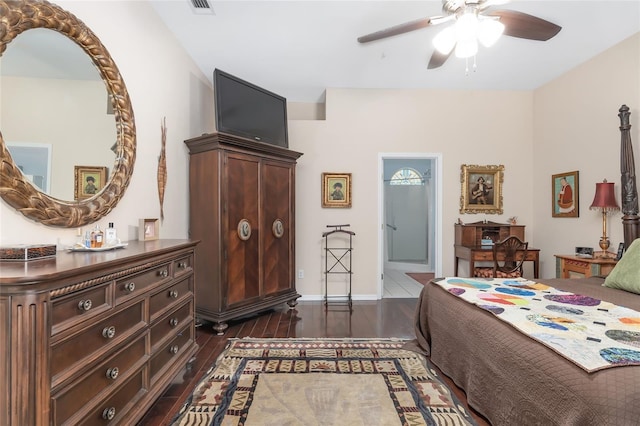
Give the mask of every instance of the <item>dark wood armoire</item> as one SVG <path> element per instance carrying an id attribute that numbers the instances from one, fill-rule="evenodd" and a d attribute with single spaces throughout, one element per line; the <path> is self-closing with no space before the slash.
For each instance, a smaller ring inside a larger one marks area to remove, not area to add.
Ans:
<path id="1" fill-rule="evenodd" d="M 213 322 L 214 329 L 221 335 L 228 326 L 228 321 L 271 308 L 285 302 L 294 307 L 300 295 L 295 290 L 295 161 L 303 154 L 277 146 L 223 133 L 212 133 L 184 141 L 190 152 L 189 180 L 190 200 L 190 238 L 201 241 L 196 250 L 196 313 L 199 319 Z"/>

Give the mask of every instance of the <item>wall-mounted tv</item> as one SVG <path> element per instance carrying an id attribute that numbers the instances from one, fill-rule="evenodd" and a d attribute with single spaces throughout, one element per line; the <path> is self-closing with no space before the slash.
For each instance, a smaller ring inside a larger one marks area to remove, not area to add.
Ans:
<path id="1" fill-rule="evenodd" d="M 214 69 L 215 106 L 216 110 L 216 126 L 218 131 L 235 135 L 283 147 L 288 148 L 287 111 L 286 98 L 271 92 L 218 69 Z"/>

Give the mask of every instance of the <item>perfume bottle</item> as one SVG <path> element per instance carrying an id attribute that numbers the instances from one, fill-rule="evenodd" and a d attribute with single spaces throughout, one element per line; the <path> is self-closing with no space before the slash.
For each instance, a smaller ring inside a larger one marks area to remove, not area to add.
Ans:
<path id="1" fill-rule="evenodd" d="M 104 238 L 104 234 L 102 230 L 100 228 L 98 224 L 91 233 L 91 248 L 101 248 L 103 244 Z"/>
<path id="2" fill-rule="evenodd" d="M 109 222 L 108 227 L 105 231 L 105 244 L 108 246 L 114 246 L 118 244 L 117 233 L 116 229 L 113 222 Z"/>
<path id="3" fill-rule="evenodd" d="M 91 235 L 90 231 L 86 231 L 85 234 L 84 238 L 83 243 L 86 248 L 91 248 Z"/>
<path id="4" fill-rule="evenodd" d="M 85 242 L 83 235 L 82 228 L 77 228 L 76 236 L 76 240 L 75 245 L 77 247 L 82 247 L 82 246 L 86 247 Z"/>

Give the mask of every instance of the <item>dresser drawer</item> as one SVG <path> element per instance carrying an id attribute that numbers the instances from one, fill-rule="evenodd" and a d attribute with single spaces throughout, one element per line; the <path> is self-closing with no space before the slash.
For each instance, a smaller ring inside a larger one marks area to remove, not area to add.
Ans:
<path id="1" fill-rule="evenodd" d="M 152 322 L 159 316 L 174 306 L 186 297 L 190 297 L 193 293 L 193 281 L 192 277 L 188 277 L 162 290 L 151 296 L 150 301 L 150 316 Z"/>
<path id="2" fill-rule="evenodd" d="M 105 353 L 146 326 L 144 307 L 144 300 L 116 312 L 104 319 L 95 322 L 85 329 L 74 335 L 53 345 L 51 352 L 51 367 L 52 387 L 56 387 L 62 380 L 66 380 L 67 376 L 73 374 L 75 370 L 94 362 L 100 355 Z"/>
<path id="3" fill-rule="evenodd" d="M 184 328 L 170 341 L 153 354 L 150 364 L 150 373 L 152 385 L 162 374 L 165 370 L 165 367 L 169 366 L 182 355 L 183 352 L 192 346 L 194 342 L 193 329 L 192 324 L 190 324 Z"/>
<path id="4" fill-rule="evenodd" d="M 194 256 L 190 255 L 176 260 L 173 263 L 174 278 L 177 278 L 183 275 L 192 271 L 193 269 L 193 257 Z"/>
<path id="5" fill-rule="evenodd" d="M 193 301 L 191 301 L 160 319 L 151 329 L 151 344 L 152 352 L 168 338 L 175 335 L 175 333 L 187 323 L 193 321 Z"/>
<path id="6" fill-rule="evenodd" d="M 171 279 L 170 263 L 157 266 L 137 275 L 133 275 L 117 280 L 115 286 L 116 305 L 143 293 L 153 286 L 158 285 L 164 281 Z"/>
<path id="7" fill-rule="evenodd" d="M 134 375 L 113 394 L 82 418 L 74 425 L 99 426 L 97 425 L 136 424 L 123 421 L 126 417 L 127 412 L 147 393 L 147 387 L 144 380 L 146 367 L 144 367 Z"/>
<path id="8" fill-rule="evenodd" d="M 129 376 L 135 369 L 139 369 L 146 361 L 146 342 L 148 334 L 144 334 L 122 349 L 109 359 L 101 364 L 69 386 L 67 386 L 52 397 L 52 405 L 53 417 L 56 424 L 63 424 L 78 412 L 99 394 L 108 388 L 116 386 Z M 71 423 L 77 423 L 76 419 Z"/>
<path id="9" fill-rule="evenodd" d="M 86 321 L 91 318 L 112 308 L 112 281 L 105 284 L 87 289 L 70 295 L 53 300 L 51 313 L 52 317 L 52 336 L 75 325 Z"/>

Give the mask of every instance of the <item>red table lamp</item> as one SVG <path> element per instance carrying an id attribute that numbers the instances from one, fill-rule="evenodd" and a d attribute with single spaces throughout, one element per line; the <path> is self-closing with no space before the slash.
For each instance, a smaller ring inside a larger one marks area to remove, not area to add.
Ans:
<path id="1" fill-rule="evenodd" d="M 606 179 L 601 183 L 596 183 L 596 190 L 594 198 L 590 208 L 592 210 L 602 210 L 602 237 L 600 238 L 599 245 L 602 250 L 603 251 L 595 253 L 595 257 L 615 257 L 615 254 L 608 251 L 610 244 L 606 231 L 606 216 L 611 213 L 620 209 L 616 201 L 614 189 L 614 183 L 609 183 Z"/>

